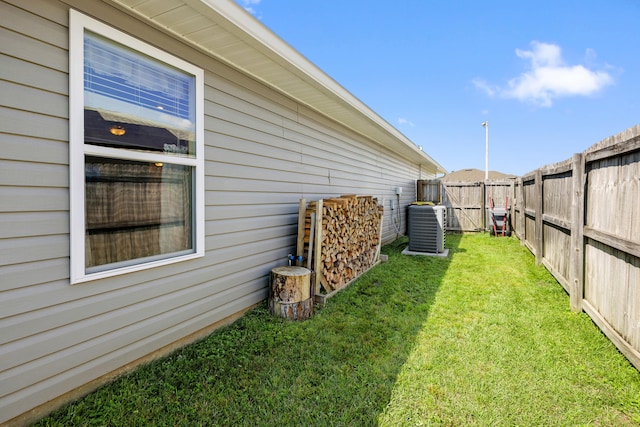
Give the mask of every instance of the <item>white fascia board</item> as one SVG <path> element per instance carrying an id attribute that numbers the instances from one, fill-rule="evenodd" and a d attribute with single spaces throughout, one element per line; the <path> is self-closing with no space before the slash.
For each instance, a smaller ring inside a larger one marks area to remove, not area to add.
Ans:
<path id="1" fill-rule="evenodd" d="M 423 159 L 417 163 L 427 166 L 431 166 L 435 173 L 447 173 L 445 169 L 404 135 L 346 89 L 325 73 L 296 50 L 248 13 L 234 1 L 224 0 L 186 0 L 187 3 L 200 2 L 204 4 L 231 24 L 231 28 L 226 28 L 233 32 L 239 30 L 245 35 L 249 35 L 252 39 L 244 41 L 254 46 L 261 46 L 260 50 L 271 59 L 278 62 L 284 61 L 286 68 L 296 70 L 298 75 L 307 81 L 310 79 L 318 84 L 315 88 L 331 95 L 336 99 L 345 103 L 368 119 L 371 123 L 408 148 L 405 153 L 398 153 L 410 156 L 411 160 L 416 161 L 416 157 Z M 304 104 L 317 111 L 313 105 Z M 349 127 L 358 132 L 353 126 Z"/>

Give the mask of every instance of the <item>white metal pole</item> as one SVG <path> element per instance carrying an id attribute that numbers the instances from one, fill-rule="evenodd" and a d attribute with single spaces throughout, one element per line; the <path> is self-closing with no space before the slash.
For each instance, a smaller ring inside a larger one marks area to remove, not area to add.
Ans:
<path id="1" fill-rule="evenodd" d="M 488 131 L 488 121 L 482 122 L 482 126 L 485 127 L 485 181 L 488 180 L 488 162 L 489 152 Z"/>

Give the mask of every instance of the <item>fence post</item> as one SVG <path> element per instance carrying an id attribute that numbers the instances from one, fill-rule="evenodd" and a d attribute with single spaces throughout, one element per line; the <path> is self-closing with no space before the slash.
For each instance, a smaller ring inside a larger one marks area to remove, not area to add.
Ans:
<path id="1" fill-rule="evenodd" d="M 537 169 L 535 172 L 535 179 L 534 183 L 535 187 L 535 250 L 536 264 L 538 265 L 542 264 L 543 258 L 544 234 L 543 225 L 543 184 L 542 169 Z"/>
<path id="2" fill-rule="evenodd" d="M 524 198 L 524 183 L 522 177 L 518 177 L 517 181 L 518 181 L 517 187 L 518 191 L 516 196 L 517 198 L 518 209 L 517 214 L 518 215 L 517 222 L 517 234 L 520 240 L 520 244 L 524 247 L 526 240 L 526 217 L 525 213 L 526 207 L 526 202 Z"/>
<path id="3" fill-rule="evenodd" d="M 577 312 L 582 311 L 582 301 L 584 294 L 584 219 L 585 212 L 584 199 L 584 190 L 585 183 L 584 179 L 585 169 L 584 156 L 581 152 L 573 155 L 572 164 L 572 200 L 571 241 L 569 281 L 570 285 L 570 305 L 572 310 Z"/>
<path id="4" fill-rule="evenodd" d="M 487 198 L 485 181 L 484 181 L 480 183 L 481 191 L 481 205 L 482 213 L 481 217 L 483 222 L 481 229 L 481 230 L 485 231 L 489 231 L 488 225 L 487 223 L 488 219 L 487 214 L 486 200 Z"/>
<path id="5" fill-rule="evenodd" d="M 513 219 L 515 216 L 515 202 L 516 198 L 515 187 L 515 180 L 511 180 L 509 188 L 509 204 L 508 209 L 510 218 Z M 513 225 L 513 221 L 511 221 L 510 228 L 511 232 L 516 235 Z"/>

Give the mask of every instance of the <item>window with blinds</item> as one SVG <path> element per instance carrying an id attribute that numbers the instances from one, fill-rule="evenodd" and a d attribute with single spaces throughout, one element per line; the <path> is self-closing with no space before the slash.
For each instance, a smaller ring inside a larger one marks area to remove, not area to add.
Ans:
<path id="1" fill-rule="evenodd" d="M 90 32 L 84 32 L 84 97 L 85 119 L 85 142 L 101 145 L 155 151 L 194 156 L 195 127 L 194 76 L 121 45 Z M 110 124 L 108 133 L 105 122 Z"/>
<path id="2" fill-rule="evenodd" d="M 106 100 L 118 100 L 136 107 L 148 109 L 151 116 L 161 121 L 164 115 L 188 120 L 185 124 L 187 130 L 193 130 L 194 115 L 193 104 L 194 77 L 188 74 L 90 32 L 86 32 L 84 39 L 84 85 L 86 106 L 100 108 Z"/>
<path id="3" fill-rule="evenodd" d="M 204 252 L 204 172 L 202 119 L 203 70 L 79 13 L 71 11 L 71 149 L 72 283 L 86 281 L 202 256 Z"/>

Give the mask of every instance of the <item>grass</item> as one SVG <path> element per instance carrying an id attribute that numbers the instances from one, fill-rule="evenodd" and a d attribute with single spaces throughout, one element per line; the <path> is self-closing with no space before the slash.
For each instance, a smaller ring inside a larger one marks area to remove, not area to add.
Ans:
<path id="1" fill-rule="evenodd" d="M 640 425 L 640 375 L 584 314 L 570 312 L 567 294 L 543 268 L 534 265 L 533 257 L 512 238 L 495 238 L 482 235 L 447 236 L 448 258 L 401 256 L 406 240 L 401 239 L 383 248 L 390 262 L 377 266 L 330 300 L 326 306 L 305 322 L 289 322 L 268 315 L 265 304 L 201 341 L 147 365 L 38 422 L 42 426 L 98 425 L 127 426 L 165 425 L 276 426 L 462 426 L 617 426 Z"/>

